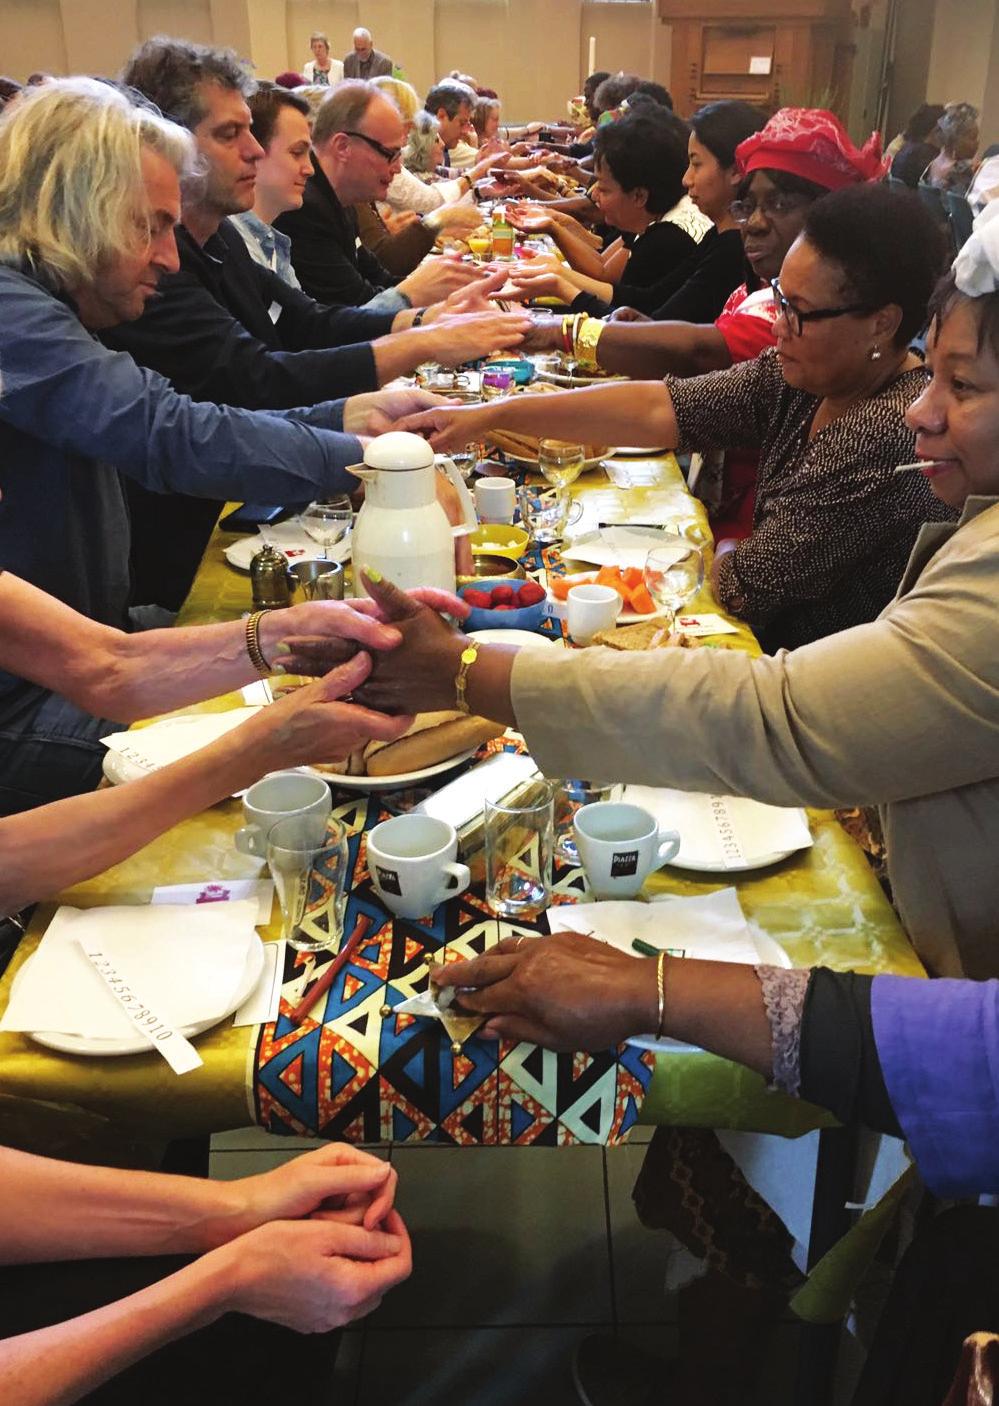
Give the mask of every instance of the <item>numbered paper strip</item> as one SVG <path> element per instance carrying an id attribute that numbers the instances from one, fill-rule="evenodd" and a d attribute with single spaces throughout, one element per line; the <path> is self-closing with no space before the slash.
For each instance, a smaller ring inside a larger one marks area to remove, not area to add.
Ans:
<path id="1" fill-rule="evenodd" d="M 191 1071 L 203 1065 L 203 1059 L 187 1038 L 156 1014 L 153 1008 L 118 969 L 112 959 L 105 954 L 99 942 L 79 939 L 81 949 L 131 1023 L 145 1038 L 153 1049 L 163 1057 L 176 1074 L 180 1075 Z"/>
<path id="2" fill-rule="evenodd" d="M 722 796 L 710 796 L 710 812 L 716 828 L 721 848 L 721 855 L 725 868 L 745 868 L 746 859 L 733 824 L 726 797 Z"/>

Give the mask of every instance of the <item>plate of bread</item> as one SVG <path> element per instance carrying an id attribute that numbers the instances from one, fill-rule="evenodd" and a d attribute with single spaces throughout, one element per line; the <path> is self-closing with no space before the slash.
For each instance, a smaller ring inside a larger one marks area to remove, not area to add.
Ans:
<path id="1" fill-rule="evenodd" d="M 505 725 L 455 711 L 442 711 L 418 714 L 409 730 L 394 742 L 371 741 L 340 762 L 313 764 L 312 769 L 336 786 L 361 791 L 385 791 L 412 786 L 450 770 L 472 757 L 480 745 L 505 733 Z"/>
<path id="2" fill-rule="evenodd" d="M 510 458 L 518 462 L 534 465 L 538 464 L 540 436 L 518 433 L 500 429 L 490 429 L 483 434 L 484 441 Z M 584 469 L 593 469 L 603 460 L 615 451 L 611 446 L 604 445 L 584 444 Z M 520 395 L 536 395 L 556 392 L 557 387 L 549 383 L 536 381 L 516 393 Z"/>

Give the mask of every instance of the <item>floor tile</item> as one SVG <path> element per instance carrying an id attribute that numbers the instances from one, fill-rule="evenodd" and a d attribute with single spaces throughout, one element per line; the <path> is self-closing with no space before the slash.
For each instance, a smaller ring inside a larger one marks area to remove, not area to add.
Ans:
<path id="1" fill-rule="evenodd" d="M 369 1330 L 366 1335 L 358 1401 L 381 1406 L 489 1406 L 579 1406 L 571 1380 L 571 1354 L 582 1330 L 563 1328 L 497 1329 L 472 1328 L 463 1330 Z"/>
<path id="2" fill-rule="evenodd" d="M 629 1133 L 628 1138 L 628 1142 L 624 1145 L 643 1145 L 649 1143 L 656 1130 L 655 1125 L 636 1124 Z"/>
<path id="3" fill-rule="evenodd" d="M 609 1220 L 611 1235 L 614 1293 L 617 1322 L 621 1324 L 666 1323 L 675 1321 L 677 1314 L 675 1293 L 667 1293 L 666 1282 L 672 1259 L 685 1254 L 674 1238 L 665 1231 L 647 1230 L 640 1222 L 631 1197 L 632 1190 L 644 1159 L 645 1146 L 630 1144 L 606 1150 Z M 678 1266 L 673 1263 L 674 1279 Z"/>
<path id="4" fill-rule="evenodd" d="M 413 1237 L 414 1271 L 410 1280 L 390 1294 L 370 1322 L 380 1327 L 541 1325 L 611 1322 L 608 1251 L 601 1148 L 447 1148 L 433 1153 L 396 1146 L 392 1161 L 399 1175 L 398 1205 Z"/>

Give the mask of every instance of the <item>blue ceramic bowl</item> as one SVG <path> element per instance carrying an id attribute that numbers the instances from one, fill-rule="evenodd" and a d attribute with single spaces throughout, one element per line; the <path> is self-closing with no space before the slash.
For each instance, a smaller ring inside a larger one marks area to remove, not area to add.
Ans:
<path id="1" fill-rule="evenodd" d="M 467 621 L 463 622 L 462 628 L 466 631 L 512 628 L 537 632 L 544 617 L 545 600 L 534 605 L 508 610 L 487 609 L 472 607 Z M 460 587 L 457 593 L 463 598 L 467 590 L 480 590 L 488 592 L 496 585 L 511 585 L 516 589 L 523 583 L 516 580 L 493 578 L 485 578 Z"/>

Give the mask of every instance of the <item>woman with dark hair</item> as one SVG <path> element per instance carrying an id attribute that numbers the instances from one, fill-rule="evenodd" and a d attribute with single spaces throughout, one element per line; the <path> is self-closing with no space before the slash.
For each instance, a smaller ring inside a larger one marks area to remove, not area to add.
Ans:
<path id="1" fill-rule="evenodd" d="M 891 176 L 915 189 L 926 168 L 940 152 L 941 139 L 937 124 L 946 111 L 944 105 L 923 103 L 911 116 L 896 151 L 892 153 Z"/>
<path id="2" fill-rule="evenodd" d="M 927 183 L 941 190 L 964 195 L 970 186 L 976 170 L 975 158 L 980 140 L 979 111 L 973 105 L 963 102 L 948 104 L 938 123 L 942 149 L 930 162 L 921 178 Z"/>
<path id="3" fill-rule="evenodd" d="M 953 517 L 921 478 L 895 476 L 895 468 L 914 459 L 913 435 L 903 420 L 905 409 L 925 386 L 926 372 L 908 344 L 925 322 L 929 298 L 943 262 L 936 224 L 916 198 L 895 195 L 880 183 L 846 188 L 809 206 L 802 229 L 771 287 L 778 347 L 734 368 L 683 381 L 631 382 L 541 397 L 517 397 L 467 409 L 446 409 L 415 418 L 442 450 L 472 441 L 494 426 L 556 437 L 705 449 L 747 449 L 759 453 L 759 479 L 752 534 L 740 542 L 717 542 L 712 583 L 720 603 L 752 624 L 766 650 L 791 649 L 874 618 L 892 600 L 921 522 Z"/>

